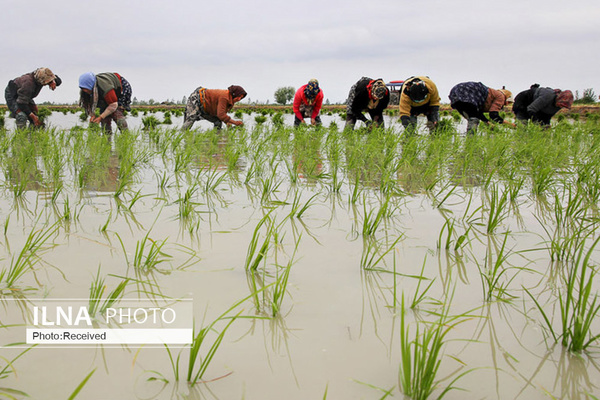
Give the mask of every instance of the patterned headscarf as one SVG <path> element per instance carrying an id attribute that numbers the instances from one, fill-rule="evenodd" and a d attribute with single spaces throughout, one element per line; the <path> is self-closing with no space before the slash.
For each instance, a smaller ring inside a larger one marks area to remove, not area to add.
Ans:
<path id="1" fill-rule="evenodd" d="M 569 90 L 561 91 L 557 89 L 554 91 L 557 92 L 556 102 L 555 103 L 557 107 L 571 109 L 574 99 L 573 93 Z"/>
<path id="2" fill-rule="evenodd" d="M 376 79 L 378 80 L 371 81 L 368 86 L 370 87 L 370 88 L 369 92 L 371 97 L 378 100 L 383 98 L 387 92 L 388 90 L 383 80 L 381 79 Z"/>
<path id="3" fill-rule="evenodd" d="M 55 80 L 55 76 L 53 72 L 48 68 L 47 68 L 41 67 L 43 68 L 39 68 L 34 71 L 34 79 L 42 85 L 46 85 Z"/>
<path id="4" fill-rule="evenodd" d="M 233 99 L 234 98 L 241 96 L 242 96 L 242 100 L 245 96 L 246 98 L 247 93 L 243 88 L 243 87 L 236 85 L 232 85 L 228 87 L 228 89 Z"/>
<path id="5" fill-rule="evenodd" d="M 305 95 L 307 99 L 312 99 L 316 98 L 316 97 L 320 91 L 319 84 L 317 79 L 311 79 L 306 86 L 304 90 L 304 95 Z"/>

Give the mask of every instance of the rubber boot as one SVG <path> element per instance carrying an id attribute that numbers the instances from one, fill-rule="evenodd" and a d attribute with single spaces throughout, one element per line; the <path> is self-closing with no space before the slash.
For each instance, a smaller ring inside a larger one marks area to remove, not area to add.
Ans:
<path id="1" fill-rule="evenodd" d="M 116 122 L 118 129 L 119 127 L 120 132 L 123 132 L 128 131 L 128 125 L 125 117 L 123 116 L 119 118 L 117 118 Z"/>
<path id="2" fill-rule="evenodd" d="M 478 118 L 476 118 L 472 117 L 468 119 L 467 126 L 467 135 L 474 135 L 477 131 L 478 126 L 479 122 L 480 122 Z"/>
<path id="3" fill-rule="evenodd" d="M 26 129 L 27 125 L 28 119 L 27 115 L 23 112 L 19 112 L 16 116 L 16 127 L 19 131 L 20 130 Z"/>
<path id="4" fill-rule="evenodd" d="M 428 129 L 430 135 L 435 133 L 436 128 L 436 124 L 432 121 L 428 121 L 426 124 L 426 126 Z"/>
<path id="5" fill-rule="evenodd" d="M 112 118 L 105 118 L 101 120 L 101 123 L 102 131 L 105 133 L 103 134 L 112 135 L 112 125 L 111 127 Z"/>
<path id="6" fill-rule="evenodd" d="M 181 128 L 181 130 L 189 130 L 193 125 L 195 121 L 190 119 L 190 120 L 185 119 L 183 124 Z"/>

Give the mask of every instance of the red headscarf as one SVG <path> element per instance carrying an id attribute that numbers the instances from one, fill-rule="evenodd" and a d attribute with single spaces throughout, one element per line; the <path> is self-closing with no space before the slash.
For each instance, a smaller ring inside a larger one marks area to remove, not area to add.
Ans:
<path id="1" fill-rule="evenodd" d="M 569 90 L 561 91 L 557 89 L 556 88 L 557 93 L 556 97 L 556 101 L 555 103 L 557 107 L 571 109 L 574 99 L 573 93 Z"/>

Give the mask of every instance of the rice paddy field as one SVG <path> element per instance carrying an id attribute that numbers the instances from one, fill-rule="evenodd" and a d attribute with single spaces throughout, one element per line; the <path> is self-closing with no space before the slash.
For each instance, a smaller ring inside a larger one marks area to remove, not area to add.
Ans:
<path id="1" fill-rule="evenodd" d="M 24 308 L 34 299 L 109 298 L 116 303 L 129 299 L 192 299 L 195 329 L 191 347 L 139 346 L 52 347 L 25 345 L 23 337 L 10 333 L 21 327 L 0 311 L 0 397 L 43 399 L 387 399 L 600 399 L 598 267 L 600 259 L 600 122 L 593 114 L 585 118 L 556 118 L 550 130 L 531 125 L 516 128 L 480 126 L 479 134 L 465 137 L 463 121 L 448 113 L 437 133 L 405 134 L 396 115 L 386 115 L 386 129 L 344 131 L 340 114 L 323 115 L 324 126 L 292 128 L 291 114 L 242 114 L 246 126 L 215 131 L 211 124 L 197 123 L 191 131 L 180 132 L 181 116 L 164 113 L 129 116 L 130 131 L 106 135 L 74 114 L 49 114 L 45 130 L 14 132 L 14 121 L 6 118 L 0 134 L 0 305 L 5 311 L 17 304 Z"/>

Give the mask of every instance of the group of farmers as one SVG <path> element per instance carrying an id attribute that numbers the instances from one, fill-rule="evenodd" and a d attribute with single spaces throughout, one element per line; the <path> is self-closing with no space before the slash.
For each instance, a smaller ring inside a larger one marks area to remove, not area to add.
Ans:
<path id="1" fill-rule="evenodd" d="M 509 102 L 513 102 L 512 110 L 518 122 L 530 121 L 548 126 L 553 115 L 563 108 L 571 108 L 574 99 L 571 91 L 533 85 L 513 98 L 510 90 L 490 88 L 479 82 L 463 82 L 454 86 L 449 93 L 450 105 L 467 120 L 467 134 L 475 133 L 480 122 L 514 125 L 501 117 L 500 112 Z M 100 123 L 107 134 L 112 132 L 111 124 L 113 120 L 120 130 L 127 130 L 127 124 L 124 111 L 130 110 L 132 90 L 128 81 L 118 73 L 97 73 L 87 72 L 79 76 L 80 103 L 90 118 L 90 122 Z M 227 115 L 235 104 L 243 99 L 247 94 L 241 86 L 233 85 L 226 89 L 208 89 L 200 86 L 192 92 L 187 101 L 182 129 L 190 129 L 195 121 L 204 119 L 213 123 L 218 130 L 223 125 L 243 125 L 242 121 L 233 119 Z M 62 80 L 48 68 L 39 68 L 8 82 L 5 92 L 6 103 L 18 129 L 25 129 L 28 122 L 35 126 L 41 126 L 34 100 L 44 85 L 54 90 L 61 84 Z M 400 120 L 406 130 L 415 130 L 418 116 L 423 114 L 427 119 L 427 126 L 430 132 L 436 129 L 439 119 L 440 95 L 434 82 L 428 76 L 413 76 L 403 82 L 399 99 Z M 368 127 L 384 127 L 383 111 L 388 107 L 391 92 L 383 80 L 363 77 L 351 87 L 348 97 L 345 129 L 353 129 L 359 119 Z M 321 125 L 320 112 L 324 96 L 317 80 L 312 79 L 296 91 L 293 103 L 294 125 L 298 126 L 309 122 L 313 125 Z M 96 117 L 96 108 L 101 113 Z M 369 113 L 370 120 L 364 114 Z"/>

